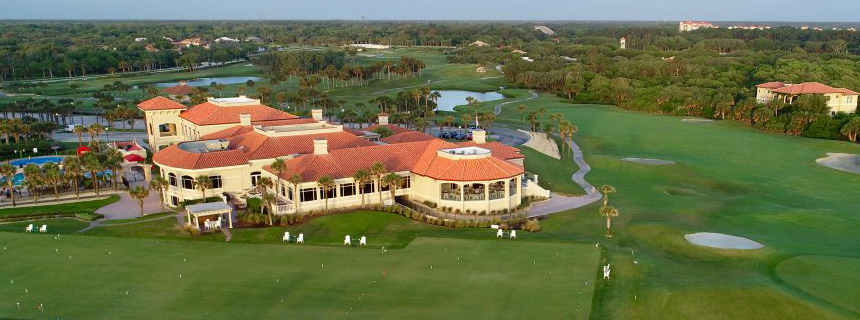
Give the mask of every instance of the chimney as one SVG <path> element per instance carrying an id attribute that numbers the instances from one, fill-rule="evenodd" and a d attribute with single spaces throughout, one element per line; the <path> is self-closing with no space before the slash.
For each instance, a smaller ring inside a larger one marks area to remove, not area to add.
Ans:
<path id="1" fill-rule="evenodd" d="M 249 114 L 240 114 L 239 117 L 240 121 L 240 125 L 244 126 L 248 126 L 251 125 L 251 115 Z"/>
<path id="2" fill-rule="evenodd" d="M 324 154 L 328 154 L 328 149 L 327 140 L 323 138 L 315 138 L 314 141 L 314 154 L 322 155 Z"/>
<path id="3" fill-rule="evenodd" d="M 473 130 L 472 133 L 472 139 L 474 143 L 481 144 L 486 143 L 486 131 L 484 130 Z"/>
<path id="4" fill-rule="evenodd" d="M 389 124 L 388 119 L 388 114 L 386 113 L 379 113 L 378 116 L 378 124 L 381 125 L 387 125 Z"/>
<path id="5" fill-rule="evenodd" d="M 313 109 L 311 110 L 312 118 L 317 121 L 322 121 L 323 119 L 323 114 L 321 109 Z"/>

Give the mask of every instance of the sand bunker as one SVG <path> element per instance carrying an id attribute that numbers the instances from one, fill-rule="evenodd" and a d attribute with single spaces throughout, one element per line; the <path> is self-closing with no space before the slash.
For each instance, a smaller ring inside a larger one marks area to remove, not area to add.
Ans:
<path id="1" fill-rule="evenodd" d="M 685 235 L 685 239 L 691 243 L 701 246 L 724 249 L 757 249 L 765 247 L 762 244 L 746 238 L 716 233 L 701 232 Z"/>
<path id="2" fill-rule="evenodd" d="M 687 118 L 680 120 L 684 122 L 695 123 L 700 123 L 711 122 L 714 120 L 708 119 L 690 118 Z"/>
<path id="3" fill-rule="evenodd" d="M 637 158 L 623 158 L 620 160 L 625 161 L 632 162 L 640 164 L 651 165 L 672 165 L 676 163 L 674 161 L 657 159 Z"/>
<path id="4" fill-rule="evenodd" d="M 816 162 L 821 165 L 834 169 L 854 173 L 860 174 L 860 155 L 841 153 L 827 153 L 827 157 L 817 159 Z"/>

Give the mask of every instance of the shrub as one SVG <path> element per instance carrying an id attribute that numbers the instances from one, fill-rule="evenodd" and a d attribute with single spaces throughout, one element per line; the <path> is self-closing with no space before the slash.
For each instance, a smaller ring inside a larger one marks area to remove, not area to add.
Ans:
<path id="1" fill-rule="evenodd" d="M 482 221 L 478 223 L 478 227 L 481 228 L 489 228 L 490 224 L 490 222 L 488 221 Z"/>
<path id="2" fill-rule="evenodd" d="M 500 229 L 504 229 L 506 230 L 510 228 L 507 222 L 502 222 L 499 224 L 500 228 Z"/>
<path id="3" fill-rule="evenodd" d="M 454 225 L 455 228 L 462 228 L 466 226 L 464 221 L 456 221 Z"/>
<path id="4" fill-rule="evenodd" d="M 415 220 L 418 220 L 421 214 L 416 211 L 411 211 L 410 213 L 410 217 Z"/>
<path id="5" fill-rule="evenodd" d="M 482 216 L 486 215 L 486 210 L 482 210 L 481 212 L 480 210 L 480 216 Z"/>
<path id="6" fill-rule="evenodd" d="M 508 208 L 504 208 L 502 211 L 503 214 L 507 214 L 509 211 L 509 209 Z"/>
<path id="7" fill-rule="evenodd" d="M 82 220 L 89 221 L 93 221 L 104 218 L 104 215 L 96 213 L 77 213 L 73 215 L 75 216 L 75 218 Z"/>
<path id="8" fill-rule="evenodd" d="M 526 221 L 524 229 L 530 232 L 539 232 L 541 229 L 539 223 L 537 219 L 531 219 L 527 221 Z"/>
<path id="9" fill-rule="evenodd" d="M 461 210 L 459 209 L 455 209 L 455 214 L 460 214 L 461 212 Z"/>

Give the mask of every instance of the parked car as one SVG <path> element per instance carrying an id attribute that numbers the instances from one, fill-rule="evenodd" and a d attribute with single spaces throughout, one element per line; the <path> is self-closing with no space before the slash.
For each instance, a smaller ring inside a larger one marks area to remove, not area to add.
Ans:
<path id="1" fill-rule="evenodd" d="M 64 130 L 69 133 L 73 133 L 76 126 L 78 126 L 81 124 L 70 124 L 66 126 Z"/>

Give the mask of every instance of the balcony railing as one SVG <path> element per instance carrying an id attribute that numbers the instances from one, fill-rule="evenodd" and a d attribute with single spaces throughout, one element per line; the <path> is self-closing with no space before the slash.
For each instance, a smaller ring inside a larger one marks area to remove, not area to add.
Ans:
<path id="1" fill-rule="evenodd" d="M 459 193 L 442 193 L 441 196 L 442 200 L 453 201 L 461 201 L 461 198 Z"/>
<path id="2" fill-rule="evenodd" d="M 490 192 L 489 194 L 490 200 L 492 200 L 501 199 L 505 197 L 505 193 L 502 191 L 498 192 Z"/>
<path id="3" fill-rule="evenodd" d="M 464 197 L 466 201 L 481 201 L 486 199 L 484 193 L 479 193 L 481 194 L 465 194 Z"/>

